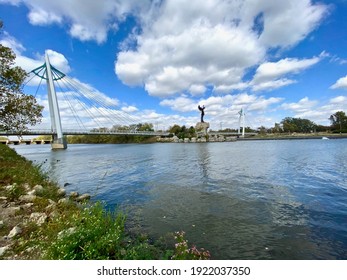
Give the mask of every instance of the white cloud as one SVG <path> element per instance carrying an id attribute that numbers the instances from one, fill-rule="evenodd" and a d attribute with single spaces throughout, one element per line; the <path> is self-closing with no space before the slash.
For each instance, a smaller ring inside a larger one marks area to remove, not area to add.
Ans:
<path id="1" fill-rule="evenodd" d="M 3 38 L 0 40 L 0 44 L 1 44 L 6 47 L 11 48 L 16 55 L 20 54 L 21 52 L 25 51 L 25 47 L 15 38 L 5 31 L 3 34 Z"/>
<path id="2" fill-rule="evenodd" d="M 29 8 L 28 18 L 31 24 L 36 25 L 41 25 L 60 24 L 67 23 L 70 27 L 69 33 L 73 37 L 85 41 L 93 40 L 99 43 L 103 43 L 107 38 L 107 34 L 110 29 L 117 30 L 119 23 L 125 20 L 129 13 L 139 18 L 142 11 L 148 11 L 151 6 L 151 0 L 102 0 L 98 1 L 92 0 L 77 1 L 65 0 L 54 1 L 38 0 L 0 0 L 4 3 L 9 3 L 15 5 L 24 4 Z"/>
<path id="3" fill-rule="evenodd" d="M 272 90 L 278 88 L 295 83 L 296 83 L 296 81 L 284 78 L 282 79 L 280 79 L 272 81 L 265 81 L 258 84 L 254 84 L 252 88 L 254 92 L 255 91 Z"/>
<path id="4" fill-rule="evenodd" d="M 322 4 L 318 4 L 312 5 L 311 0 L 283 1 L 255 1 L 254 2 L 258 2 L 261 7 L 264 14 L 264 30 L 260 37 L 260 41 L 265 45 L 270 47 L 288 47 L 296 44 L 306 37 L 312 30 L 316 28 L 322 18 L 328 12 L 327 7 Z"/>
<path id="5" fill-rule="evenodd" d="M 1 3 L 9 4 L 17 6 L 23 1 L 21 0 L 0 0 L 0 4 Z"/>
<path id="6" fill-rule="evenodd" d="M 266 62 L 262 64 L 258 67 L 251 83 L 250 83 L 255 91 L 264 90 L 274 89 L 288 85 L 297 82 L 294 80 L 283 78 L 283 76 L 297 74 L 316 64 L 320 61 L 321 57 L 313 57 L 315 58 L 307 59 L 287 58 L 279 60 L 278 62 Z"/>
<path id="7" fill-rule="evenodd" d="M 307 97 L 303 97 L 299 102 L 295 103 L 284 103 L 280 106 L 284 109 L 293 111 L 297 113 L 301 113 L 311 109 L 312 108 L 317 104 L 317 101 L 311 100 Z"/>
<path id="8" fill-rule="evenodd" d="M 264 0 L 210 0 L 206 1 L 194 0 L 189 1 L 183 0 L 106 0 L 96 1 L 92 0 L 78 1 L 63 0 L 57 1 L 35 0 L 7 0 L 13 4 L 24 3 L 29 8 L 28 18 L 33 25 L 63 24 L 68 25 L 70 35 L 83 41 L 93 40 L 99 43 L 106 42 L 109 30 L 117 30 L 120 23 L 126 20 L 129 15 L 137 20 L 138 26 L 121 45 L 122 51 L 118 53 L 114 71 L 122 82 L 131 86 L 144 86 L 150 95 L 167 98 L 176 94 L 187 93 L 194 95 L 204 93 L 204 89 L 213 88 L 215 92 L 228 93 L 233 90 L 244 89 L 247 82 L 243 81 L 249 68 L 257 66 L 266 59 L 267 52 L 277 47 L 290 48 L 302 40 L 318 26 L 328 11 L 327 5 L 314 4 L 309 0 L 270 1 Z M 281 80 L 271 86 L 270 80 L 262 81 L 260 72 L 254 81 L 255 89 L 271 89 L 288 83 L 289 80 Z M 302 60 L 295 63 L 303 63 L 308 61 Z M 290 61 L 285 61 L 287 67 Z"/>
<path id="9" fill-rule="evenodd" d="M 28 16 L 30 23 L 32 23 L 34 25 L 48 25 L 54 23 L 61 23 L 62 21 L 62 17 L 59 16 L 52 12 L 48 12 L 42 9 L 38 8 L 30 12 Z"/>
<path id="10" fill-rule="evenodd" d="M 335 105 L 343 103 L 347 104 L 347 97 L 345 96 L 337 96 L 337 97 L 330 99 L 330 103 L 333 104 L 337 104 Z"/>
<path id="11" fill-rule="evenodd" d="M 329 120 L 329 116 L 333 114 L 338 111 L 347 111 L 347 96 L 337 96 L 325 101 L 311 100 L 307 97 L 303 98 L 297 102 L 289 103 L 284 103 L 279 107 L 282 109 L 289 110 L 294 114 L 290 116 L 298 118 L 303 118 L 311 120 L 317 124 L 328 125 L 330 124 Z"/>
<path id="12" fill-rule="evenodd" d="M 142 20 L 143 33 L 139 34 L 132 34 L 135 41 L 136 48 L 123 49 L 118 55 L 115 67 L 115 72 L 124 83 L 130 85 L 143 85 L 150 95 L 166 98 L 178 94 L 190 92 L 191 87 L 197 84 L 205 87 L 210 86 L 217 92 L 227 93 L 235 89 L 245 88 L 248 84 L 242 80 L 248 68 L 256 66 L 264 60 L 269 49 L 280 46 L 286 48 L 294 45 L 303 39 L 319 24 L 327 10 L 325 5 L 314 5 L 308 0 L 294 0 L 283 2 L 246 0 L 240 1 L 203 1 L 193 0 L 188 2 L 181 0 L 162 1 L 158 9 L 148 18 Z M 318 62 L 319 58 L 306 59 L 308 60 L 290 59 L 284 60 L 274 64 L 276 70 L 282 70 L 281 74 L 259 72 L 272 67 L 266 64 L 260 68 L 254 84 L 256 90 L 274 88 L 294 82 L 288 79 L 279 78 L 284 75 L 296 73 Z"/>
<path id="13" fill-rule="evenodd" d="M 137 110 L 139 109 L 134 106 L 126 106 L 128 107 L 124 107 L 120 108 L 123 109 L 121 110 L 127 113 L 131 113 L 139 111 Z"/>
<path id="14" fill-rule="evenodd" d="M 170 107 L 172 110 L 180 112 L 190 112 L 194 110 L 197 107 L 196 102 L 195 100 L 183 96 L 173 99 L 165 99 L 160 102 L 160 105 L 163 106 Z"/>
<path id="15" fill-rule="evenodd" d="M 329 88 L 333 89 L 347 89 L 347 74 L 346 76 L 341 78 L 337 80 L 338 81 Z"/>
<path id="16" fill-rule="evenodd" d="M 275 80 L 282 76 L 289 74 L 296 74 L 319 62 L 319 58 L 316 57 L 311 59 L 304 59 L 300 60 L 295 58 L 288 58 L 282 59 L 277 62 L 268 62 L 264 63 L 259 66 L 253 79 L 253 83 L 258 83 L 270 81 Z"/>

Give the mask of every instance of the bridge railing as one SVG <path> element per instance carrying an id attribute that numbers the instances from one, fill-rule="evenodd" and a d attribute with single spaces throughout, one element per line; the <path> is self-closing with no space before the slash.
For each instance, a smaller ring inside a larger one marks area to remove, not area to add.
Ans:
<path id="1" fill-rule="evenodd" d="M 69 129 L 65 129 L 63 132 L 64 135 L 132 135 L 155 136 L 168 136 L 169 132 L 148 131 L 128 130 L 130 131 L 124 130 L 100 130 L 94 129 L 89 131 L 83 130 Z M 49 129 L 41 129 L 39 130 L 32 130 L 20 131 L 22 132 L 12 130 L 8 131 L 0 131 L 0 135 L 6 136 L 29 135 L 52 135 L 57 133 Z"/>

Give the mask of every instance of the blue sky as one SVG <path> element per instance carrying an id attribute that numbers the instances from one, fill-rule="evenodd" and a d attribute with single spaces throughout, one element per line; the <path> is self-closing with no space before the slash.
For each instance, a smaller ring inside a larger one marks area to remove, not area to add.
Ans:
<path id="1" fill-rule="evenodd" d="M 100 98 L 114 101 L 114 107 L 109 110 L 128 113 L 146 122 L 152 122 L 159 130 L 175 124 L 193 126 L 200 120 L 197 104 L 205 105 L 205 119 L 213 129 L 237 127 L 239 110 L 243 108 L 246 113 L 246 124 L 254 128 L 261 126 L 271 127 L 285 117 L 297 117 L 310 119 L 318 124 L 328 125 L 330 115 L 340 110 L 347 112 L 347 0 L 326 1 L 293 0 L 283 1 L 251 0 L 185 0 L 96 0 L 0 0 L 0 17 L 5 24 L 0 39 L 1 44 L 8 46 L 15 50 L 17 57 L 16 63 L 28 71 L 42 64 L 45 50 L 49 50 L 51 62 L 55 67 L 94 90 Z M 38 90 L 34 81 L 24 89 L 31 94 L 37 91 L 37 100 L 47 108 L 47 99 L 43 89 Z M 72 123 L 66 105 L 62 100 L 63 127 Z M 49 124 L 48 114 L 46 109 L 42 126 Z M 78 104 L 72 103 L 78 113 Z"/>

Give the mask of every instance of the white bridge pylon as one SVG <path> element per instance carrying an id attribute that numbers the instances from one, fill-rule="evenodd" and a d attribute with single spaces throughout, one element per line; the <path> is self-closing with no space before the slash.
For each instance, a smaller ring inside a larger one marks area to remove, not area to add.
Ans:
<path id="1" fill-rule="evenodd" d="M 239 116 L 238 134 L 240 135 L 240 129 L 242 126 L 242 137 L 246 136 L 245 135 L 245 114 L 243 109 L 241 108 L 240 112 L 238 112 Z"/>
<path id="2" fill-rule="evenodd" d="M 52 71 L 47 50 L 45 56 L 45 62 L 47 78 L 47 84 L 48 96 L 49 108 L 51 120 L 51 127 L 53 134 L 52 149 L 67 149 L 67 142 L 65 137 L 64 139 L 62 128 L 60 115 L 57 97 L 54 84 L 53 79 Z"/>

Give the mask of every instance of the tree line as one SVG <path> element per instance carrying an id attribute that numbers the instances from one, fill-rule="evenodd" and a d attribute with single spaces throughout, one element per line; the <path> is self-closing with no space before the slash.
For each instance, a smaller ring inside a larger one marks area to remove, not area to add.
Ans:
<path id="1" fill-rule="evenodd" d="M 259 127 L 256 131 L 262 134 L 269 133 L 316 133 L 320 132 L 341 133 L 347 133 L 347 117 L 345 112 L 341 111 L 337 111 L 328 118 L 331 124 L 330 126 L 319 125 L 308 119 L 297 118 L 289 117 L 284 118 L 280 123 L 275 123 L 274 127 L 269 128 L 265 128 L 264 126 Z"/>

